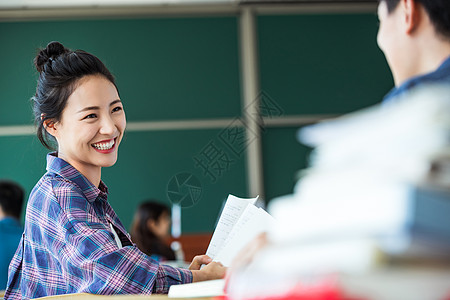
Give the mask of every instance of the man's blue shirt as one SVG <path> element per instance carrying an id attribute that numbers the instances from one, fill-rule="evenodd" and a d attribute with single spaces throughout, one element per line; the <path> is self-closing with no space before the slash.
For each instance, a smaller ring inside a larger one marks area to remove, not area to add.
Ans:
<path id="1" fill-rule="evenodd" d="M 7 281 L 8 272 L 8 268 L 11 260 L 19 244 L 19 242 L 23 232 L 23 228 L 17 219 L 7 217 L 0 220 L 0 239 L 1 243 L 0 250 L 0 290 L 5 290 Z"/>
<path id="2" fill-rule="evenodd" d="M 404 93 L 417 86 L 424 84 L 446 84 L 450 85 L 450 56 L 434 71 L 426 74 L 413 77 L 406 81 L 398 87 L 394 87 L 383 99 L 383 103 L 389 102 L 398 96 Z"/>

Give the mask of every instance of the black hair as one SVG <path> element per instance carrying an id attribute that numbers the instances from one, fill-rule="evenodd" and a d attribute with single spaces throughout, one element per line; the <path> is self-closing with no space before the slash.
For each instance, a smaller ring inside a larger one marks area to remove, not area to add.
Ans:
<path id="1" fill-rule="evenodd" d="M 175 260 L 175 253 L 158 237 L 148 228 L 148 221 L 151 220 L 157 222 L 162 215 L 166 214 L 170 216 L 170 211 L 168 206 L 164 204 L 156 202 L 155 200 L 147 200 L 139 205 L 136 211 L 130 233 L 133 241 L 140 250 L 148 255 L 157 254 L 155 255 L 160 255 L 167 260 Z"/>
<path id="2" fill-rule="evenodd" d="M 380 2 L 385 2 L 387 7 L 388 12 L 389 14 L 393 12 L 396 8 L 398 5 L 400 1 L 401 0 L 381 0 L 378 2 L 382 3 Z"/>
<path id="3" fill-rule="evenodd" d="M 102 75 L 116 86 L 114 78 L 110 72 L 102 62 L 95 56 L 82 50 L 77 50 L 73 51 L 64 47 L 61 43 L 54 41 L 48 44 L 45 48 L 40 50 L 34 60 L 35 67 L 39 73 L 35 95 L 32 98 L 35 121 L 37 128 L 37 135 L 41 143 L 47 148 L 51 150 L 55 150 L 53 146 L 55 142 L 54 136 L 49 135 L 44 126 L 44 122 L 48 120 L 55 122 L 59 121 L 68 99 L 76 87 L 77 82 L 86 75 Z"/>
<path id="4" fill-rule="evenodd" d="M 0 180 L 0 205 L 5 215 L 11 216 L 19 219 L 21 214 L 24 198 L 24 191 L 22 187 L 16 183 L 11 181 L 4 180 Z"/>
<path id="5" fill-rule="evenodd" d="M 427 13 L 437 33 L 441 36 L 450 41 L 450 0 L 413 0 L 422 5 Z M 379 0 L 386 3 L 387 7 L 389 13 L 393 12 L 399 4 L 400 0 Z"/>

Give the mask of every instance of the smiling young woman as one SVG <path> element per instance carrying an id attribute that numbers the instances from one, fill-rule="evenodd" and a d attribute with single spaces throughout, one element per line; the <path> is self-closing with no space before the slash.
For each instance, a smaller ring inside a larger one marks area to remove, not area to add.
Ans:
<path id="1" fill-rule="evenodd" d="M 139 250 L 131 240 L 130 236 L 107 200 L 108 189 L 101 179 L 101 168 L 115 165 L 119 148 L 126 126 L 125 112 L 113 76 L 99 59 L 91 54 L 81 50 L 71 51 L 58 42 L 52 42 L 36 56 L 35 65 L 40 74 L 33 102 L 38 137 L 44 146 L 55 151 L 47 154 L 47 171 L 33 189 L 28 200 L 24 232 L 18 248 L 10 266 L 5 299 L 28 299 L 46 296 L 72 293 L 115 294 L 167 293 L 170 285 L 197 281 L 222 278 L 227 270 L 219 263 L 213 262 L 205 255 L 194 258 L 189 271 L 160 264 Z M 200 270 L 202 263 L 207 265 Z"/>
<path id="2" fill-rule="evenodd" d="M 101 167 L 108 167 L 114 165 L 117 159 L 118 148 L 126 126 L 125 113 L 116 88 L 112 82 L 100 75 L 87 75 L 79 80 L 76 88 L 68 98 L 66 105 L 59 121 L 47 120 L 44 124 L 45 129 L 56 139 L 58 146 L 58 157 L 66 161 L 86 177 L 95 186 L 99 186 L 101 175 Z"/>

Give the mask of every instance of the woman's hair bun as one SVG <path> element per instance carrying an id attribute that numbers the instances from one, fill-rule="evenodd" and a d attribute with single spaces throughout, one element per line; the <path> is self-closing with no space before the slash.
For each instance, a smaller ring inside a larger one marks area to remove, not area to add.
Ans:
<path id="1" fill-rule="evenodd" d="M 62 44 L 56 41 L 53 41 L 48 44 L 45 49 L 40 50 L 34 61 L 36 68 L 40 73 L 44 70 L 44 66 L 51 60 L 49 59 L 54 59 L 61 55 L 61 54 L 69 52 L 69 50 L 65 48 Z"/>

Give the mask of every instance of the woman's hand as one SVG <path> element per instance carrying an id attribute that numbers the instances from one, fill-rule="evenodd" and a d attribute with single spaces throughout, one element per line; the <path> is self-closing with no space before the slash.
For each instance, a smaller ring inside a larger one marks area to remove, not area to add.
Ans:
<path id="1" fill-rule="evenodd" d="M 224 278 L 226 274 L 227 268 L 223 266 L 220 262 L 213 262 L 209 256 L 205 255 L 201 255 L 199 256 L 195 256 L 189 268 L 192 272 L 193 276 L 193 282 L 203 281 L 207 280 L 220 279 Z M 204 264 L 206 265 L 200 270 L 200 267 Z"/>
<path id="2" fill-rule="evenodd" d="M 189 270 L 200 270 L 201 267 L 204 263 L 206 265 L 213 261 L 212 260 L 209 256 L 205 255 L 199 255 L 194 257 L 189 267 Z"/>

